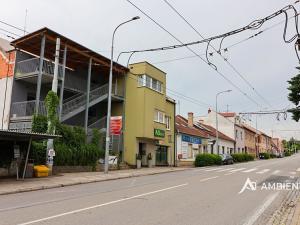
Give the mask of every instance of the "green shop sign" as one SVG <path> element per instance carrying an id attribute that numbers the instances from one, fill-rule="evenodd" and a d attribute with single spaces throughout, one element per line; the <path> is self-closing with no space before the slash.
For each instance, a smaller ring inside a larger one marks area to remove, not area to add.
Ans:
<path id="1" fill-rule="evenodd" d="M 155 137 L 159 137 L 164 138 L 165 136 L 165 131 L 160 129 L 154 129 L 154 135 Z"/>

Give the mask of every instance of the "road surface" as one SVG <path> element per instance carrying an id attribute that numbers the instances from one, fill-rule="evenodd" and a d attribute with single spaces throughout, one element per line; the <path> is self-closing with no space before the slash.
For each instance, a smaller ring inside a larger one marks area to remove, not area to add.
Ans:
<path id="1" fill-rule="evenodd" d="M 300 173 L 300 153 L 290 157 L 279 159 L 266 160 L 215 167 L 195 168 L 189 170 L 164 174 L 124 179 L 59 188 L 30 192 L 0 196 L 0 225 L 30 224 L 79 225 L 85 224 L 90 225 L 156 225 L 160 224 L 181 225 L 242 225 L 265 224 L 287 195 L 289 191 L 261 190 L 264 181 L 278 182 L 285 181 L 295 181 Z M 247 190 L 239 194 L 247 179 L 257 182 L 257 191 Z"/>

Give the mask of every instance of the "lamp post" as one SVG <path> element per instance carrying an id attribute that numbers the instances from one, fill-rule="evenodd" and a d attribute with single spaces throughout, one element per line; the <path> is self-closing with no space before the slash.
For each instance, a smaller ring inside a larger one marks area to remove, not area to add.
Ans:
<path id="1" fill-rule="evenodd" d="M 105 162 L 104 173 L 108 173 L 108 163 L 109 153 L 110 135 L 110 128 L 111 110 L 111 105 L 112 85 L 113 67 L 113 56 L 114 44 L 114 40 L 115 34 L 118 28 L 123 25 L 132 21 L 140 19 L 140 17 L 139 16 L 135 16 L 135 17 L 120 24 L 116 27 L 113 33 L 112 39 L 111 52 L 110 70 L 109 73 L 109 83 L 108 98 L 107 117 L 107 121 L 106 138 L 105 157 Z"/>
<path id="2" fill-rule="evenodd" d="M 218 127 L 218 96 L 223 93 L 227 93 L 233 91 L 231 90 L 225 90 L 227 91 L 222 91 L 217 93 L 216 96 L 216 153 L 219 153 L 218 148 L 219 144 L 219 140 Z"/>

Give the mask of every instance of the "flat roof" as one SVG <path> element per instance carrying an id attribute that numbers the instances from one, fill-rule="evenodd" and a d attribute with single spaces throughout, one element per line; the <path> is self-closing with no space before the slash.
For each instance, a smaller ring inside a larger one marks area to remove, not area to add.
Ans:
<path id="1" fill-rule="evenodd" d="M 60 137 L 62 137 L 59 135 L 54 135 L 43 133 L 28 132 L 24 131 L 8 130 L 1 130 L 0 128 L 0 141 L 28 141 L 31 137 L 34 141 L 38 140 L 53 139 Z"/>
<path id="2" fill-rule="evenodd" d="M 56 38 L 60 38 L 61 44 L 60 50 L 61 50 L 60 58 L 62 59 L 64 47 L 67 46 L 67 54 L 66 63 L 67 67 L 75 68 L 81 65 L 87 66 L 91 57 L 93 62 L 109 69 L 110 65 L 110 60 L 102 55 L 62 35 L 46 27 L 45 27 L 33 32 L 28 34 L 11 42 L 11 45 L 18 49 L 31 53 L 40 57 L 41 41 L 44 34 L 46 37 L 45 50 L 44 57 L 48 59 L 54 60 L 55 51 L 56 45 Z M 130 70 L 129 69 L 119 64 L 114 62 L 114 69 L 115 71 L 124 73 Z"/>

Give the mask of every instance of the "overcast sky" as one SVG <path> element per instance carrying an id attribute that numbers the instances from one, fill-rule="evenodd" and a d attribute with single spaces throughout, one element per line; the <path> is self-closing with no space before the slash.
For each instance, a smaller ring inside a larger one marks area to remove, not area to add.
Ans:
<path id="1" fill-rule="evenodd" d="M 284 20 L 284 16 L 283 15 L 265 23 L 261 29 L 254 31 L 249 31 L 224 39 L 223 48 L 232 45 L 262 30 L 269 28 L 258 36 L 228 49 L 224 56 L 271 105 L 269 106 L 216 54 L 209 59 L 218 67 L 218 70 L 252 98 L 260 104 L 262 108 L 253 103 L 228 82 L 197 57 L 190 57 L 194 54 L 185 48 L 161 52 L 156 52 L 137 54 L 132 57 L 131 62 L 142 61 L 148 61 L 167 73 L 167 88 L 171 90 L 167 93 L 181 103 L 176 110 L 186 117 L 187 112 L 192 111 L 197 116 L 207 114 L 208 105 L 215 106 L 215 93 L 232 88 L 232 93 L 223 94 L 219 99 L 219 110 L 226 111 L 229 107 L 229 111 L 244 112 L 271 109 L 281 109 L 293 106 L 287 99 L 287 81 L 296 74 L 297 59 L 295 55 L 293 44 L 285 44 L 282 37 L 284 25 L 272 26 Z M 48 27 L 108 57 L 113 29 L 120 23 L 138 15 L 142 19 L 127 24 L 118 30 L 115 48 L 116 52 L 157 47 L 179 43 L 176 40 L 160 28 L 125 0 L 87 0 L 83 1 L 65 0 L 26 0 L 11 0 L 3 2 L 0 8 L 0 20 L 20 27 L 24 27 L 26 8 L 28 12 L 26 30 L 31 32 L 43 27 Z M 295 1 L 277 0 L 219 0 L 215 1 L 207 0 L 168 0 L 203 36 L 208 37 L 227 32 L 244 26 L 256 19 L 264 17 Z M 174 35 L 183 42 L 202 40 L 163 0 L 130 0 L 133 2 Z M 280 136 L 286 138 L 293 136 L 300 138 L 300 132 L 285 132 L 277 130 L 289 130 L 300 129 L 299 123 L 294 122 L 290 119 L 277 121 L 275 115 L 257 117 L 258 127 L 271 135 L 274 129 L 274 136 Z M 199 101 L 195 104 L 173 94 L 172 90 Z M 205 54 L 206 45 L 198 45 L 191 48 L 200 55 Z M 120 60 L 121 64 L 126 64 L 129 57 L 124 55 Z M 0 28 L 4 28 L 14 32 L 19 32 L 0 23 Z M 292 34 L 294 27 L 291 22 L 288 34 Z M 177 58 L 189 57 L 185 59 L 166 62 Z M 217 47 L 220 43 L 216 41 L 211 44 Z M 251 117 L 254 126 L 255 116 Z"/>

